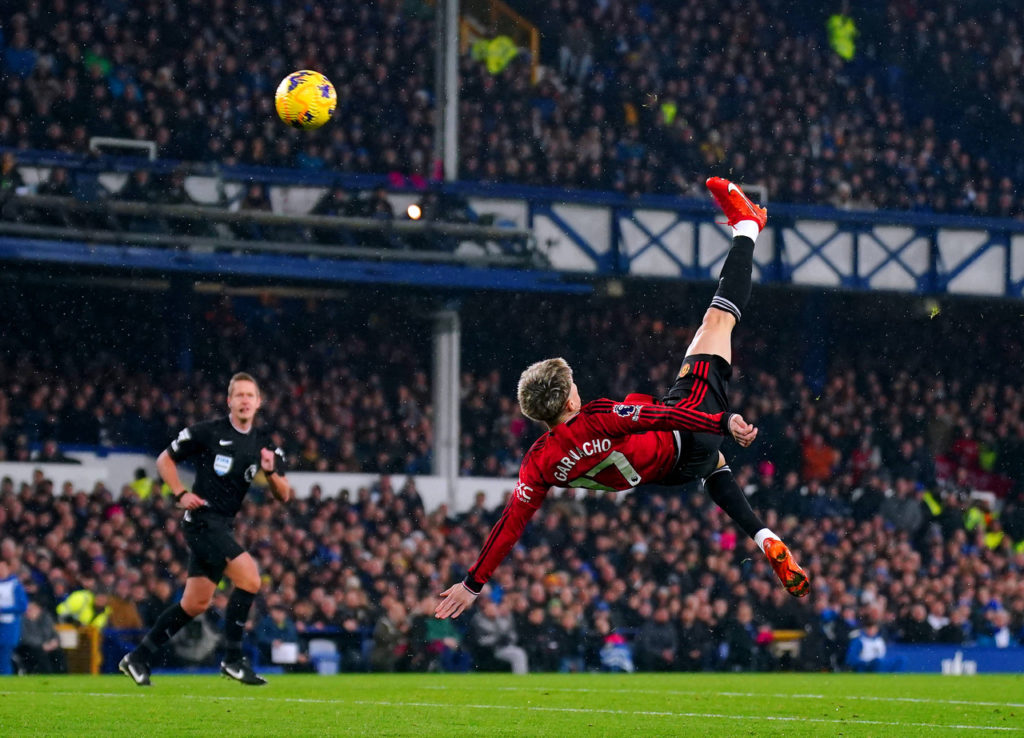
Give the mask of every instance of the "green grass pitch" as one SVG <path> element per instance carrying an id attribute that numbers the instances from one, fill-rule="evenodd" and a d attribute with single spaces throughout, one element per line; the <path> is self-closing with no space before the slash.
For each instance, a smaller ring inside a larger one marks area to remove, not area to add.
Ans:
<path id="1" fill-rule="evenodd" d="M 662 736 L 717 735 L 797 736 L 1024 735 L 1024 676 L 951 677 L 898 675 L 715 674 L 617 675 L 408 675 L 272 676 L 267 687 L 246 687 L 217 676 L 157 676 L 151 688 L 138 688 L 123 676 L 22 677 L 0 680 L 0 735 L 121 736 L 318 736 L 333 735 L 418 736 Z"/>

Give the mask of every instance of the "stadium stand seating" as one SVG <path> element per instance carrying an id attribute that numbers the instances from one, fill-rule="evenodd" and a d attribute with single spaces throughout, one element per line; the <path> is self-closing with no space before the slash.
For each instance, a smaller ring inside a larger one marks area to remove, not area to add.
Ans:
<path id="1" fill-rule="evenodd" d="M 1019 81 L 1022 18 L 1013 3 L 945 3 L 934 9 L 912 2 L 877 2 L 860 14 L 859 54 L 847 63 L 828 48 L 824 9 L 819 3 L 732 3 L 711 13 L 698 2 L 604 2 L 585 13 L 574 0 L 540 4 L 523 1 L 517 6 L 541 26 L 545 76 L 531 87 L 522 55 L 496 76 L 468 55 L 461 60 L 461 179 L 645 193 L 693 193 L 707 174 L 737 172 L 749 183 L 765 184 L 774 201 L 1011 217 L 1023 213 L 1017 186 L 1024 162 L 1013 144 L 1024 115 Z M 195 1 L 114 5 L 100 17 L 81 4 L 6 3 L 0 14 L 3 77 L 0 81 L 0 146 L 84 152 L 92 135 L 154 140 L 162 158 L 388 174 L 394 186 L 424 186 L 436 173 L 432 164 L 432 23 L 428 5 L 387 0 L 366 7 L 340 3 L 223 3 L 212 11 Z M 272 117 L 271 93 L 279 78 L 294 66 L 318 66 L 335 81 L 339 97 L 337 122 L 314 135 L 298 135 Z"/>

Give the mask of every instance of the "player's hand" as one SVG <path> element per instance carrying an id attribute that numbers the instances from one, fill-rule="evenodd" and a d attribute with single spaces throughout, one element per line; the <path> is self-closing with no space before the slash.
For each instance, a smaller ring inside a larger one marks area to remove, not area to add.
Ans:
<path id="1" fill-rule="evenodd" d="M 272 472 L 275 468 L 275 455 L 273 449 L 262 448 L 260 452 L 261 456 L 261 469 L 265 472 Z"/>
<path id="2" fill-rule="evenodd" d="M 190 491 L 183 494 L 178 501 L 178 506 L 187 510 L 194 510 L 207 505 L 207 501 Z"/>
<path id="3" fill-rule="evenodd" d="M 749 447 L 756 437 L 758 432 L 756 427 L 748 423 L 739 414 L 733 414 L 729 421 L 729 430 L 733 437 L 742 447 Z"/>
<path id="4" fill-rule="evenodd" d="M 435 617 L 439 619 L 445 619 L 449 617 L 456 618 L 468 608 L 474 604 L 478 595 L 467 588 L 462 582 L 458 582 L 440 594 L 441 601 L 435 609 Z"/>

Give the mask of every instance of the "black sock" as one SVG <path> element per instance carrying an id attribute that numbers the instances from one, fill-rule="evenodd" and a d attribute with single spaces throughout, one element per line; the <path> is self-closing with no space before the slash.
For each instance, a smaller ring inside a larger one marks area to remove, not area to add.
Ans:
<path id="1" fill-rule="evenodd" d="M 242 656 L 242 643 L 245 625 L 247 621 L 251 607 L 256 595 L 236 587 L 232 593 L 227 606 L 225 616 L 225 661 L 232 662 L 240 660 Z"/>
<path id="2" fill-rule="evenodd" d="M 753 539 L 758 531 L 766 527 L 764 523 L 752 509 L 745 495 L 736 482 L 729 466 L 727 465 L 716 470 L 704 480 L 704 484 L 713 501 L 724 511 Z"/>
<path id="3" fill-rule="evenodd" d="M 159 650 L 164 645 L 183 627 L 192 620 L 192 616 L 185 612 L 177 602 L 163 611 L 134 653 L 143 658 L 147 663 Z"/>
<path id="4" fill-rule="evenodd" d="M 719 285 L 710 305 L 730 313 L 739 321 L 751 295 L 751 282 L 754 241 L 746 236 L 737 236 L 733 238 L 732 246 L 726 258 L 721 271 Z"/>

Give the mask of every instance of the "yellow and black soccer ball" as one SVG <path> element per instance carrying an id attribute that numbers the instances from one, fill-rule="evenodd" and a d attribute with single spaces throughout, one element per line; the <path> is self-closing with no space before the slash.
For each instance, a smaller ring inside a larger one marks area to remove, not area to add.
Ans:
<path id="1" fill-rule="evenodd" d="M 337 96 L 333 84 L 321 73 L 310 70 L 300 70 L 287 75 L 278 86 L 275 96 L 275 107 L 280 118 L 289 125 L 299 129 L 310 130 L 319 128 L 329 121 L 336 108 Z"/>

